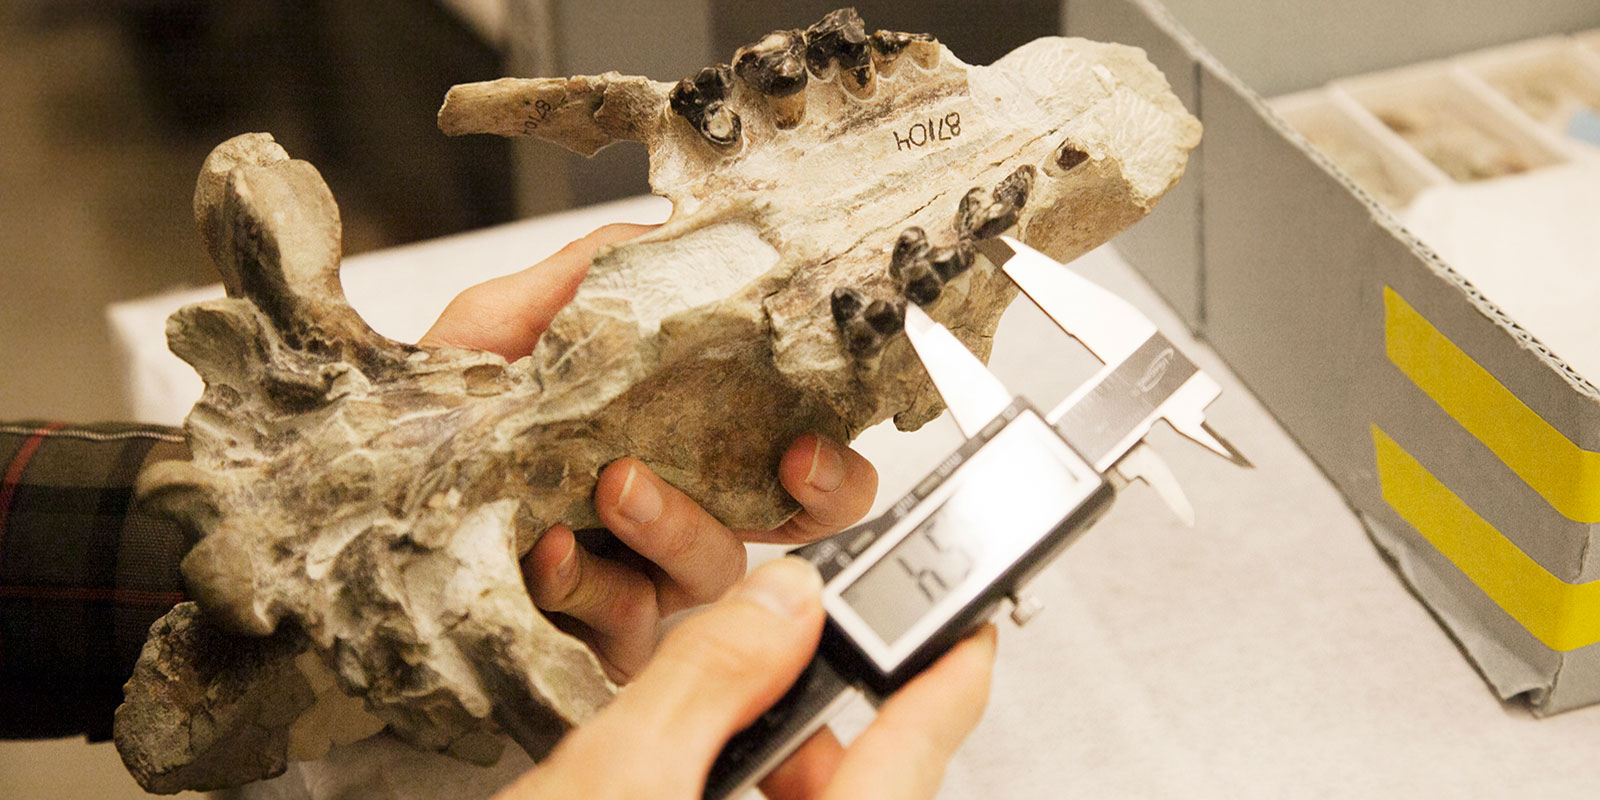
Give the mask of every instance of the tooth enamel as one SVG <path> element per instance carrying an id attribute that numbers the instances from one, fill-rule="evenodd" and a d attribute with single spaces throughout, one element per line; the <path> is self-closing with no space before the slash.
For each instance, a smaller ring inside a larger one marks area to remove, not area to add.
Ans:
<path id="1" fill-rule="evenodd" d="M 731 144 L 739 139 L 742 126 L 738 115 L 721 102 L 716 102 L 707 107 L 700 131 L 708 140 L 721 145 Z"/>
<path id="2" fill-rule="evenodd" d="M 926 258 L 912 262 L 905 270 L 906 282 L 904 292 L 906 299 L 921 306 L 925 306 L 937 300 L 943 290 L 943 280 Z"/>
<path id="3" fill-rule="evenodd" d="M 991 193 L 980 187 L 974 187 L 963 197 L 958 206 L 955 224 L 958 235 L 962 238 L 987 239 L 999 234 L 1015 224 L 1031 190 L 1036 170 L 1032 165 L 1024 165 L 1000 182 Z"/>
<path id="4" fill-rule="evenodd" d="M 867 302 L 865 295 L 858 290 L 846 287 L 841 287 L 833 290 L 830 300 L 831 313 L 836 323 L 843 329 L 850 320 L 859 316 Z"/>
<path id="5" fill-rule="evenodd" d="M 927 258 L 934 271 L 945 281 L 949 281 L 967 270 L 973 263 L 976 253 L 975 246 L 967 239 L 960 239 L 952 246 L 933 249 L 928 254 Z"/>
<path id="6" fill-rule="evenodd" d="M 930 35 L 878 30 L 871 36 L 872 56 L 877 73 L 887 77 L 894 73 L 901 57 L 906 54 L 908 48 L 915 48 L 914 60 L 925 68 L 931 68 L 937 61 L 937 44 Z"/>
<path id="7" fill-rule="evenodd" d="M 903 302 L 891 302 L 879 299 L 872 302 L 866 309 L 862 315 L 862 319 L 874 330 L 885 338 L 897 334 L 903 330 L 904 326 L 905 306 Z"/>
<path id="8" fill-rule="evenodd" d="M 725 101 L 732 87 L 734 71 L 728 65 L 720 64 L 702 69 L 696 76 L 683 78 L 669 93 L 669 107 L 692 124 L 708 141 L 721 146 L 731 145 L 739 140 L 742 126 L 738 114 L 726 105 Z"/>
<path id="9" fill-rule="evenodd" d="M 754 44 L 740 48 L 734 56 L 734 72 L 749 86 L 764 97 L 778 128 L 793 128 L 803 120 L 806 106 L 805 88 L 807 83 L 804 36 L 801 31 L 775 31 Z"/>
<path id="10" fill-rule="evenodd" d="M 890 274 L 896 278 L 901 278 L 912 263 L 925 259 L 930 246 L 923 228 L 912 226 L 902 231 L 896 242 L 891 255 Z"/>
<path id="11" fill-rule="evenodd" d="M 846 88 L 859 95 L 870 94 L 874 80 L 871 71 L 871 53 L 864 24 L 853 8 L 843 8 L 829 13 L 805 31 L 807 66 L 813 75 L 824 79 L 832 74 L 831 68 L 836 62 Z"/>

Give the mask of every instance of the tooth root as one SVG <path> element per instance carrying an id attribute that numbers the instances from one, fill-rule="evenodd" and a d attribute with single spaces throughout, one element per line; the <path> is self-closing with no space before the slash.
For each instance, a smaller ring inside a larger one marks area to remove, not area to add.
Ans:
<path id="1" fill-rule="evenodd" d="M 925 70 L 932 70 L 938 65 L 940 58 L 940 45 L 935 39 L 929 37 L 925 39 L 915 39 L 906 48 L 905 55 L 910 57 L 912 61 Z"/>
<path id="2" fill-rule="evenodd" d="M 847 92 L 859 98 L 868 98 L 876 91 L 876 71 L 871 59 L 867 58 L 863 63 L 857 66 L 841 70 L 840 80 Z"/>
<path id="3" fill-rule="evenodd" d="M 783 129 L 791 129 L 798 126 L 804 119 L 807 106 L 807 95 L 804 91 L 784 97 L 776 96 L 770 96 L 765 99 L 777 127 Z"/>
<path id="4" fill-rule="evenodd" d="M 754 44 L 740 48 L 735 55 L 733 68 L 737 76 L 764 99 L 777 127 L 786 129 L 795 127 L 803 120 L 806 106 L 807 71 L 805 61 L 806 48 L 803 32 L 787 30 L 773 32 Z"/>

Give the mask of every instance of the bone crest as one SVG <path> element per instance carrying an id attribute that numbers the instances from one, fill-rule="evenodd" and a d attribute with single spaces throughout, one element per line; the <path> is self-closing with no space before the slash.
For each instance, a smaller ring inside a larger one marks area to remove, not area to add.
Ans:
<path id="1" fill-rule="evenodd" d="M 650 150 L 652 186 L 675 206 L 664 226 L 598 253 L 586 279 L 529 356 L 510 363 L 491 353 L 400 344 L 374 333 L 349 306 L 338 284 L 338 210 L 315 170 L 258 133 L 224 142 L 205 163 L 195 194 L 196 217 L 229 297 L 184 308 L 169 321 L 170 346 L 204 377 L 207 389 L 185 423 L 195 460 L 142 475 L 139 494 L 203 533 L 183 569 L 202 610 L 158 625 L 118 720 L 118 746 L 144 786 L 239 784 L 283 767 L 282 752 L 221 757 L 235 747 L 277 747 L 289 737 L 244 737 L 199 727 L 177 743 L 139 728 L 172 693 L 151 683 L 191 643 L 216 635 L 271 637 L 273 668 L 220 663 L 183 679 L 230 690 L 189 696 L 179 715 L 263 722 L 241 711 L 256 671 L 284 684 L 284 662 L 307 651 L 389 728 L 415 745 L 478 760 L 493 758 L 495 726 L 536 756 L 607 701 L 614 689 L 594 655 L 532 607 L 516 561 L 550 525 L 597 526 L 590 498 L 600 469 L 620 456 L 638 457 L 732 528 L 774 528 L 796 510 L 776 478 L 777 461 L 793 438 L 811 431 L 844 441 L 886 418 L 910 430 L 937 416 L 942 405 L 901 332 L 906 302 L 918 302 L 982 357 L 1015 289 L 971 244 L 1006 229 L 1063 261 L 1089 251 L 1145 214 L 1180 175 L 1200 129 L 1136 49 L 1060 37 L 1031 42 L 990 66 L 970 67 L 926 34 L 874 33 L 846 8 L 807 28 L 776 32 L 676 84 L 620 75 L 502 80 L 453 87 L 438 116 L 446 134 L 532 135 L 589 155 L 617 141 L 640 141 Z"/>

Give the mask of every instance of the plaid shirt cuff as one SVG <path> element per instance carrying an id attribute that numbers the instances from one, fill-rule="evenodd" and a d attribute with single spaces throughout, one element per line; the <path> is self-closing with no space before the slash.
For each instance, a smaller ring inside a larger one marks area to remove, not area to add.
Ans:
<path id="1" fill-rule="evenodd" d="M 125 424 L 0 423 L 0 738 L 37 738 L 87 734 L 92 741 L 110 738 L 112 716 L 151 624 L 184 597 L 178 564 L 194 540 L 176 524 L 133 508 L 133 484 L 142 467 L 157 460 L 190 458 L 182 432 L 171 428 Z"/>

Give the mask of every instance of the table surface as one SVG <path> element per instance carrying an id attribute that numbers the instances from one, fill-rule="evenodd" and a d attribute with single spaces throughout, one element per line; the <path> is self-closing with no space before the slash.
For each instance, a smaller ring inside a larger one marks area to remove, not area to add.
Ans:
<path id="1" fill-rule="evenodd" d="M 1239 470 L 1162 427 L 1151 438 L 1190 494 L 1199 522 L 1186 529 L 1140 484 L 1126 491 L 1109 514 L 1030 587 L 1046 609 L 1023 630 L 1004 623 L 990 709 L 949 770 L 941 798 L 1172 797 L 1280 798 L 1591 797 L 1600 785 L 1600 706 L 1537 721 L 1520 705 L 1503 705 L 1384 561 L 1341 496 L 1261 405 L 1109 247 L 1075 261 L 1074 268 L 1140 306 L 1225 389 L 1208 417 L 1258 468 Z M 413 341 L 460 288 L 532 263 L 605 221 L 660 221 L 670 208 L 659 198 L 636 198 L 348 259 L 343 280 L 353 303 L 380 333 Z M 486 796 L 528 765 L 514 748 L 491 770 L 470 767 L 381 738 L 345 747 L 248 792 L 251 797 L 465 798 Z M 133 406 L 144 420 L 177 423 L 200 390 L 191 370 L 164 351 L 162 319 L 183 303 L 220 294 L 216 287 L 119 304 L 108 311 L 133 377 Z M 1008 385 L 1047 409 L 1089 374 L 1093 362 L 1024 299 L 1006 312 L 990 366 Z M 908 489 L 961 439 L 947 415 L 910 435 L 881 425 L 856 442 L 882 473 L 879 509 Z"/>

